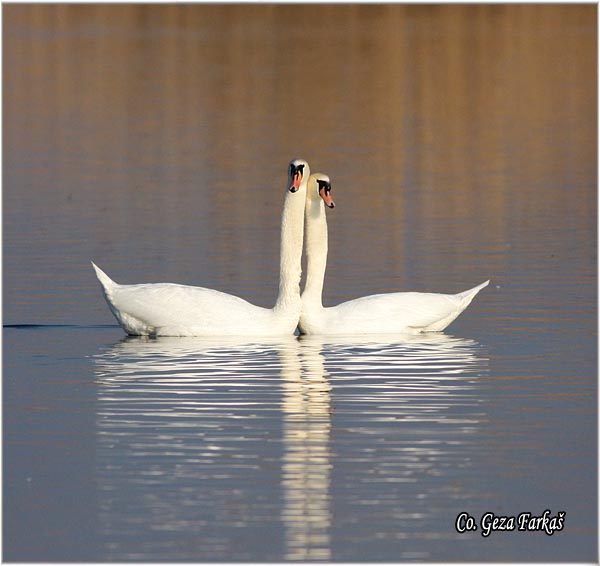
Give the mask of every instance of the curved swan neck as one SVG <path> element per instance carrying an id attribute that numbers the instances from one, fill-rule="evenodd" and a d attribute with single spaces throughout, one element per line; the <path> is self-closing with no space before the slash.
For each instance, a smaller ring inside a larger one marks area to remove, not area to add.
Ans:
<path id="1" fill-rule="evenodd" d="M 302 301 L 305 306 L 315 306 L 322 307 L 322 293 L 326 267 L 328 248 L 328 235 L 325 209 L 323 201 L 319 196 L 316 187 L 309 186 L 307 195 L 305 213 L 305 248 L 307 259 L 307 274 L 305 286 L 302 295 Z"/>
<path id="2" fill-rule="evenodd" d="M 296 193 L 286 192 L 282 217 L 280 251 L 280 274 L 279 293 L 275 307 L 277 310 L 293 308 L 298 309 L 300 304 L 300 294 L 301 262 L 304 230 L 303 215 L 305 204 L 306 185 L 307 185 L 309 172 L 305 171 L 302 181 Z"/>

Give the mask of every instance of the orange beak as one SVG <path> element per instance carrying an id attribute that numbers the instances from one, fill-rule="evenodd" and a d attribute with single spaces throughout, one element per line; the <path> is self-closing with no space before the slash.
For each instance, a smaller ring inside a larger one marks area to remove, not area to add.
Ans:
<path id="1" fill-rule="evenodd" d="M 323 200 L 326 205 L 330 208 L 334 208 L 335 204 L 331 196 L 330 192 L 326 191 L 324 187 L 319 189 L 319 194 Z"/>
<path id="2" fill-rule="evenodd" d="M 289 187 L 289 191 L 293 193 L 294 193 L 299 189 L 302 178 L 302 173 L 298 171 L 293 174 L 292 180 Z"/>

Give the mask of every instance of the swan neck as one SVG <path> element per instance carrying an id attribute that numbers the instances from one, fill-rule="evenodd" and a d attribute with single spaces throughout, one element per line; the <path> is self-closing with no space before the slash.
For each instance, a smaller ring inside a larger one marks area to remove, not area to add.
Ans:
<path id="1" fill-rule="evenodd" d="M 306 182 L 304 180 L 297 193 L 286 192 L 282 217 L 280 251 L 280 276 L 279 293 L 275 308 L 277 310 L 299 309 L 300 302 L 300 291 L 301 263 L 304 227 L 303 222 L 303 214 L 305 203 Z"/>
<path id="2" fill-rule="evenodd" d="M 302 296 L 304 306 L 315 306 L 322 307 L 322 293 L 326 268 L 328 248 L 328 235 L 326 217 L 324 204 L 321 198 L 307 200 L 305 214 L 305 249 L 307 260 L 307 273 L 305 287 Z"/>

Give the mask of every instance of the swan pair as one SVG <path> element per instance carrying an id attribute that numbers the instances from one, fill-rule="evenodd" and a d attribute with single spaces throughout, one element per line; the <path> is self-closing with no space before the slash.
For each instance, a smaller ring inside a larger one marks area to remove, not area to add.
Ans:
<path id="1" fill-rule="evenodd" d="M 117 284 L 92 262 L 108 305 L 121 326 L 130 335 L 169 336 L 277 336 L 293 334 L 297 326 L 302 334 L 414 333 L 443 330 L 468 306 L 474 297 L 489 281 L 471 289 L 454 295 L 427 293 L 392 293 L 367 296 L 327 308 L 322 307 L 322 293 L 327 257 L 327 230 L 325 206 L 334 207 L 329 176 L 318 173 L 311 175 L 308 163 L 300 158 L 290 162 L 281 225 L 279 293 L 274 308 L 268 309 L 256 306 L 238 297 L 211 289 L 168 283 L 125 285 Z M 301 260 L 304 238 L 307 258 L 307 276 L 304 291 L 300 296 Z"/>

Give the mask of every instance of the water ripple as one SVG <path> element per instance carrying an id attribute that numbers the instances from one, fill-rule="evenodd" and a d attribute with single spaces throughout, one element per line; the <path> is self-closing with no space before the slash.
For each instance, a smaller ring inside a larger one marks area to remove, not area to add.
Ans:
<path id="1" fill-rule="evenodd" d="M 344 525 L 343 537 L 353 537 L 352 512 L 332 524 L 333 506 L 354 506 L 375 513 L 387 508 L 398 521 L 426 527 L 433 513 L 417 498 L 411 508 L 397 498 L 406 485 L 423 493 L 445 490 L 442 480 L 468 465 L 473 433 L 485 416 L 477 386 L 479 377 L 488 370 L 486 354 L 478 343 L 442 334 L 400 340 L 396 337 L 295 338 L 265 341 L 186 339 L 125 339 L 102 350 L 95 357 L 97 392 L 97 480 L 100 487 L 101 518 L 108 558 L 118 560 L 149 557 L 205 560 L 244 558 L 231 550 L 242 544 L 252 547 L 255 532 L 282 532 L 283 549 L 274 548 L 264 559 L 333 560 L 331 538 Z M 150 554 L 135 545 L 142 532 L 157 534 Z M 181 550 L 180 541 L 187 535 L 197 537 L 192 549 Z M 335 500 L 334 493 L 347 491 L 342 500 Z M 464 495 L 463 489 L 447 498 Z"/>

